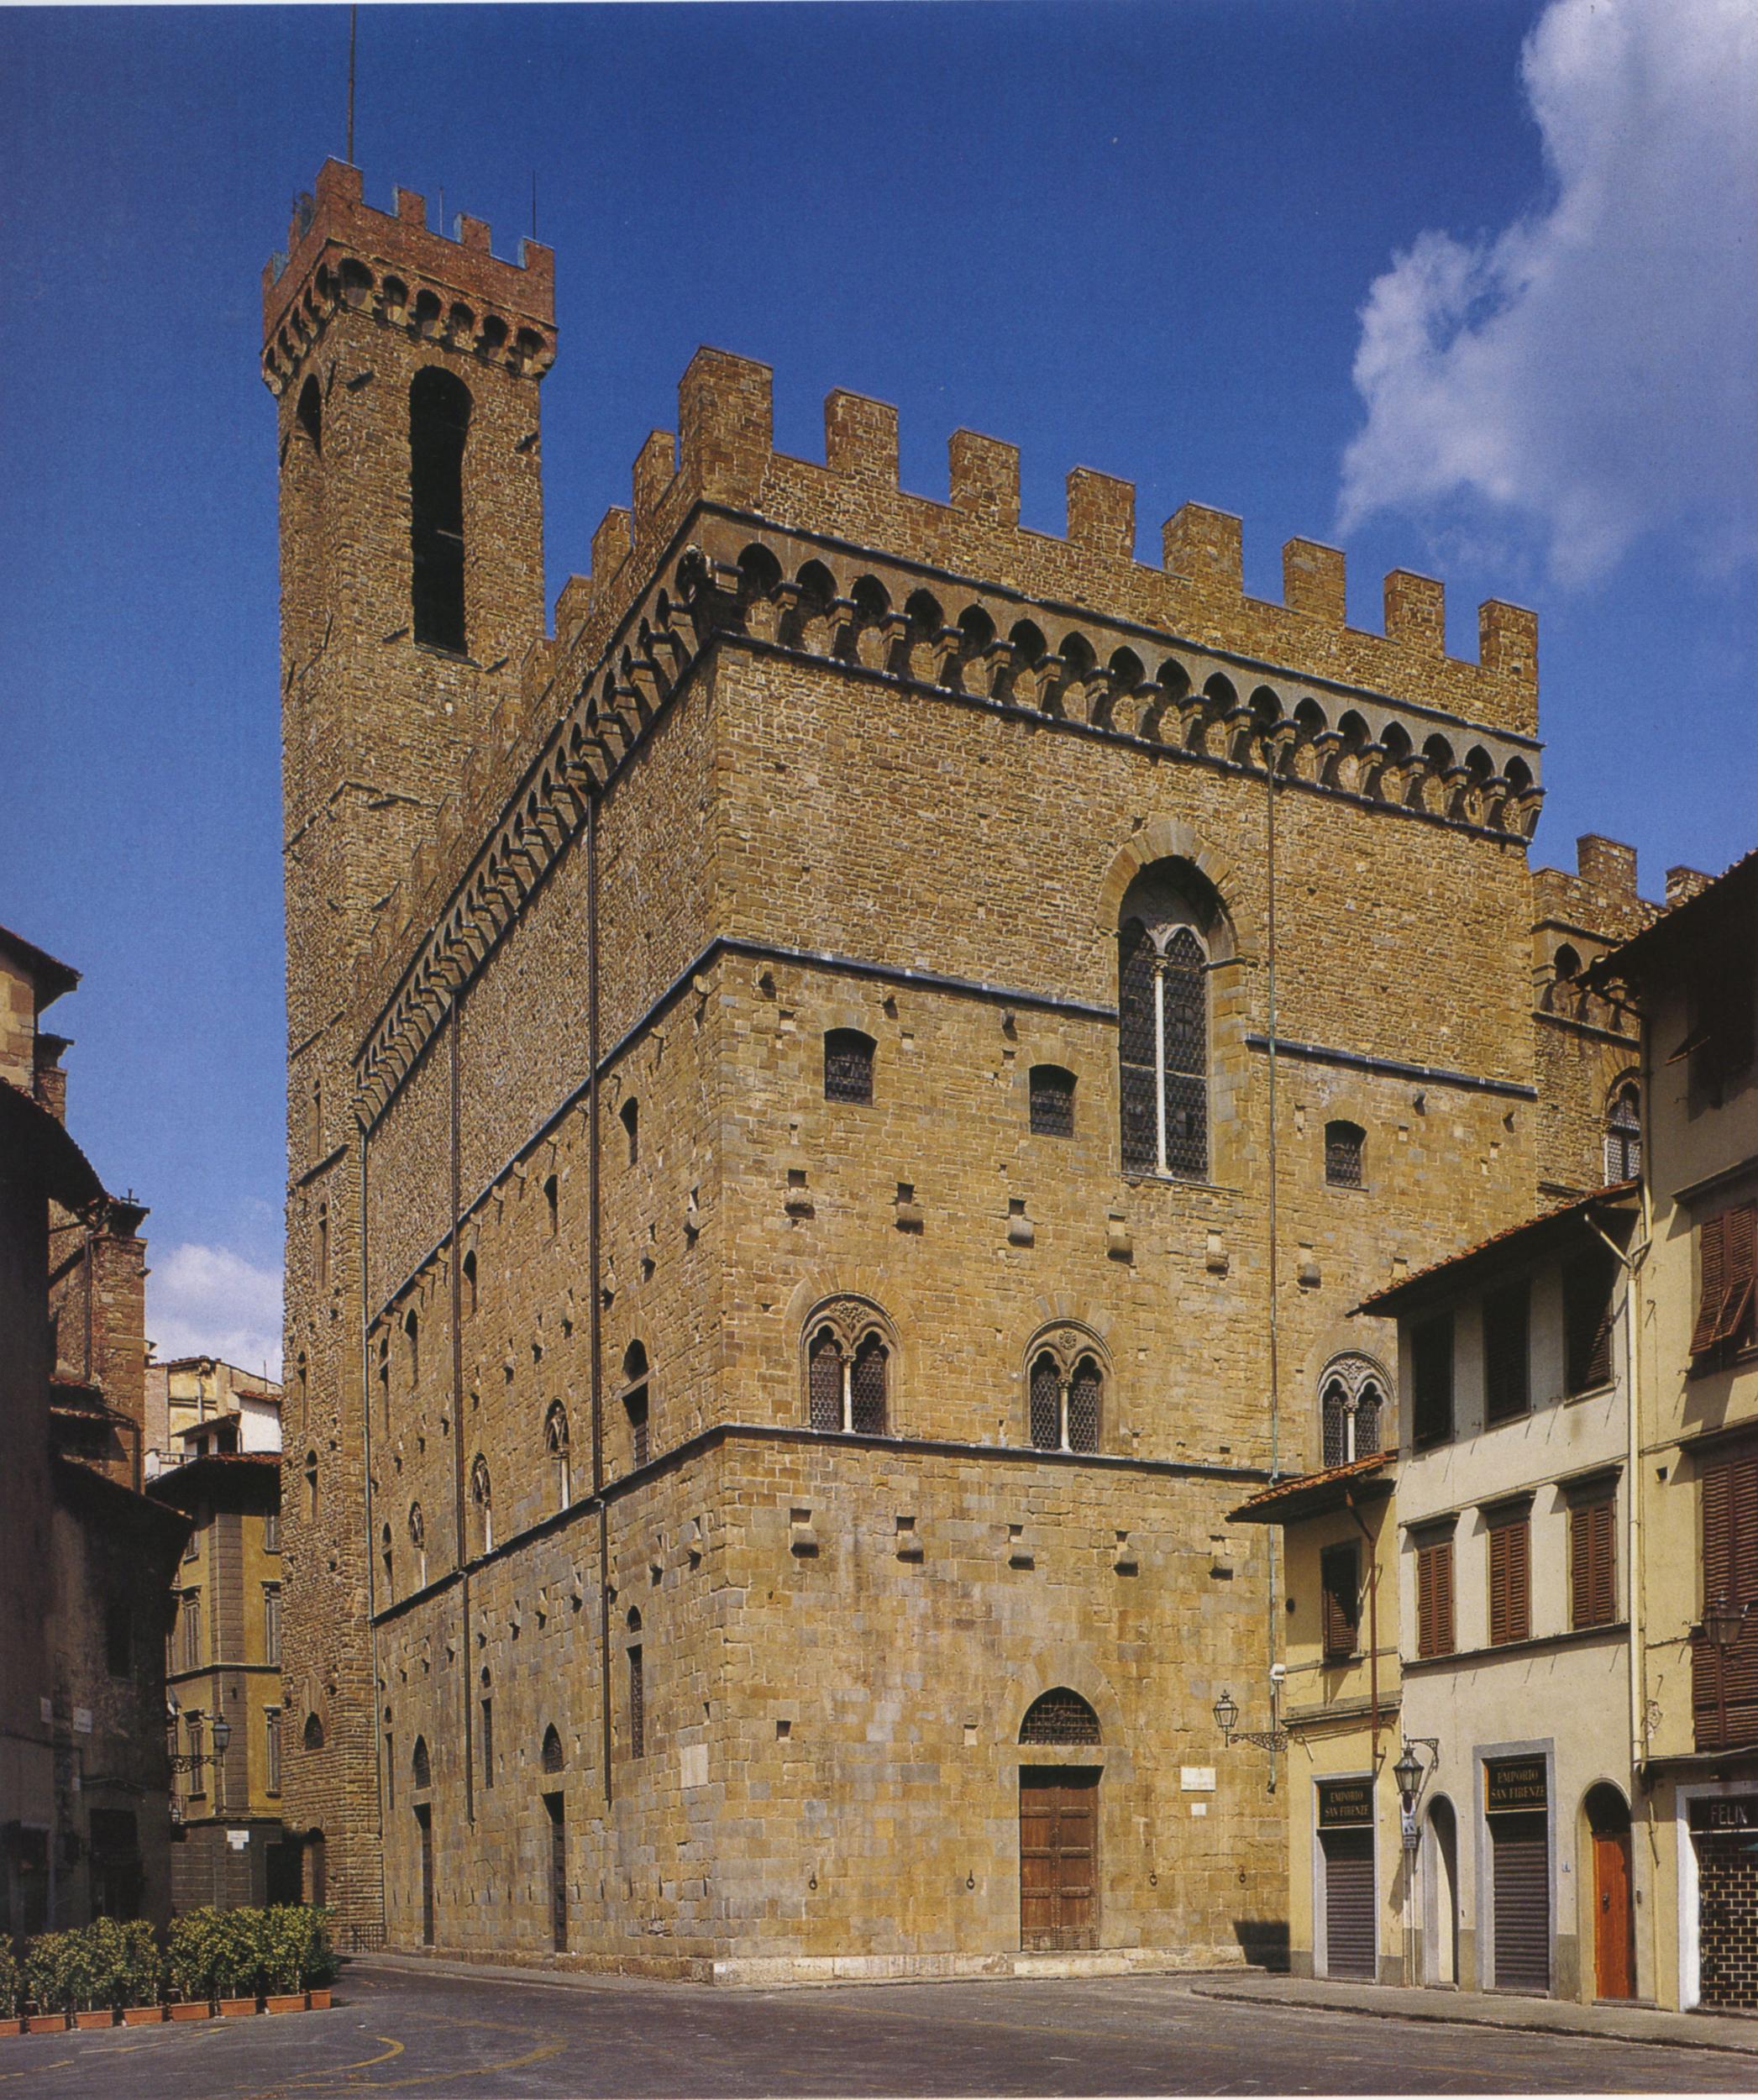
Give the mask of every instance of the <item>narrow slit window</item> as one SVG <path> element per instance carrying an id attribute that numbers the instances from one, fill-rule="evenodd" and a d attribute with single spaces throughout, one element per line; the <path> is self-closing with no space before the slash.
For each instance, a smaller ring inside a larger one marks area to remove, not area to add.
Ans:
<path id="1" fill-rule="evenodd" d="M 637 1098 L 632 1096 L 623 1103 L 619 1113 L 627 1142 L 627 1163 L 632 1166 L 639 1160 L 639 1104 Z"/>

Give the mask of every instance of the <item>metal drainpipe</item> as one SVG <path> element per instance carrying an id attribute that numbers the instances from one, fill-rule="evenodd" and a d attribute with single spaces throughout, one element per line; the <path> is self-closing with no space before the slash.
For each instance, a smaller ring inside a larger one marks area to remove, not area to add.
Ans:
<path id="1" fill-rule="evenodd" d="M 1650 1245 L 1647 1182 L 1645 1176 L 1641 1189 L 1641 1239 L 1627 1253 L 1588 1215 L 1587 1222 L 1612 1252 L 1626 1273 L 1625 1328 L 1627 1452 L 1626 1529 L 1627 1648 L 1630 1737 L 1629 1748 L 1633 1783 L 1646 1765 L 1645 1659 L 1640 1638 L 1640 1421 L 1638 1354 L 1635 1338 L 1638 1274 Z"/>
<path id="2" fill-rule="evenodd" d="M 602 1761 L 605 1799 L 607 1808 L 612 1799 L 610 1603 L 607 1510 L 604 1496 L 601 1253 L 601 1074 L 599 1069 L 598 917 L 598 792 L 590 789 L 586 811 L 589 1109 L 588 1131 L 590 1316 L 589 1320 L 593 1489 L 598 1505 L 598 1524 Z"/>
<path id="3" fill-rule="evenodd" d="M 460 1042 L 461 995 L 454 994 L 449 1012 L 449 1117 L 450 1302 L 452 1342 L 452 1379 L 454 1454 L 454 1547 L 459 1578 L 462 1654 L 463 1738 L 467 1822 L 475 1822 L 474 1672 L 471 1647 L 471 1601 L 468 1544 L 461 1323 L 462 1286 L 459 1239 L 461 1175 L 461 1100 Z"/>
<path id="4" fill-rule="evenodd" d="M 1265 743 L 1267 850 L 1267 957 L 1268 1137 L 1267 1270 L 1270 1428 L 1270 1479 L 1273 1483 L 1279 1474 L 1279 1353 L 1278 1226 L 1278 1107 L 1276 949 L 1276 848 L 1274 746 Z M 1267 1671 L 1277 1660 L 1277 1597 L 1275 1527 L 1267 1527 Z M 1270 1751 L 1268 1790 L 1274 1792 L 1277 1783 L 1276 1752 Z"/>
<path id="5" fill-rule="evenodd" d="M 359 1140 L 360 1357 L 363 1441 L 363 1504 L 367 1515 L 365 1553 L 371 1684 L 370 1731 L 378 1781 L 376 1796 L 379 1817 L 380 1933 L 382 1942 L 387 1914 L 386 1870 L 385 1858 L 386 1773 L 379 1711 L 380 1650 L 376 1608 L 375 1556 L 373 1548 L 373 1520 L 375 1511 L 371 1484 L 370 1334 L 368 1204 L 368 1129 L 356 1110 Z M 328 1835 L 324 1835 L 326 1863 Z"/>

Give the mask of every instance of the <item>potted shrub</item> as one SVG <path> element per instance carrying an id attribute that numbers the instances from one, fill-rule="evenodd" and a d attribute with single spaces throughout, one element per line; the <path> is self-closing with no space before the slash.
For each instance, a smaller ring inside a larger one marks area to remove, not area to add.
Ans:
<path id="1" fill-rule="evenodd" d="M 126 2026 L 161 2024 L 165 2015 L 160 1999 L 161 1964 L 152 1927 L 145 1919 L 128 1921 L 120 1927 L 122 1943 L 114 1975 L 114 2002 Z"/>
<path id="2" fill-rule="evenodd" d="M 331 2003 L 331 1987 L 336 1971 L 336 1961 L 329 1935 L 329 1922 L 328 1910 L 319 1907 L 302 1905 L 287 1907 L 289 1919 L 296 1920 L 300 1942 L 299 1977 L 305 1988 L 307 2006 L 311 2009 L 328 2009 Z"/>
<path id="3" fill-rule="evenodd" d="M 32 2009 L 26 2019 L 26 2031 L 34 2034 L 61 2031 L 66 2028 L 76 1983 L 77 1960 L 70 1943 L 75 1935 L 64 1932 L 36 1935 L 26 1944 L 24 1969 L 25 1990 Z"/>
<path id="4" fill-rule="evenodd" d="M 271 1906 L 256 1917 L 260 1963 L 259 1981 L 264 1992 L 264 2012 L 273 2014 L 303 2010 L 306 2007 L 303 1973 L 307 1936 L 302 1906 Z"/>
<path id="5" fill-rule="evenodd" d="M 167 2012 L 171 2021 L 184 2021 L 211 2018 L 215 1989 L 215 1971 L 220 1914 L 210 1908 L 202 1908 L 173 1918 L 168 1931 L 165 1969 L 172 1998 Z"/>
<path id="6" fill-rule="evenodd" d="M 21 1978 L 9 1935 L 0 1932 L 0 2036 L 18 2034 L 23 2032 Z"/>
<path id="7" fill-rule="evenodd" d="M 221 2017 L 251 2016 L 258 2013 L 257 1979 L 260 1957 L 256 1920 L 260 1914 L 248 1910 L 232 1910 L 216 1914 L 213 1988 Z"/>

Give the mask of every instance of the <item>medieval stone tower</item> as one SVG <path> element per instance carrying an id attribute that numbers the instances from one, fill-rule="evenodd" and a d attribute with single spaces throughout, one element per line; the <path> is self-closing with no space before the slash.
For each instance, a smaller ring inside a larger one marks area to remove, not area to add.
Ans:
<path id="1" fill-rule="evenodd" d="M 478 222 L 432 234 L 414 198 L 381 215 L 333 163 L 266 283 L 267 372 L 281 407 L 289 995 L 287 1816 L 349 1927 L 462 1953 L 746 1977 L 1226 1961 L 1273 1933 L 1282 1907 L 1275 1756 L 1220 1746 L 1210 1708 L 1224 1687 L 1262 1719 L 1282 1602 L 1262 1540 L 1229 1533 L 1224 1513 L 1267 1473 L 1388 1438 L 1397 1399 L 1385 1338 L 1348 1315 L 1370 1289 L 1530 1212 L 1540 1187 L 1593 1178 L 1604 1057 L 1535 1047 L 1535 900 L 1525 846 L 1539 806 L 1535 622 L 1488 604 L 1477 663 L 1446 654 L 1441 585 L 1402 571 L 1387 580 L 1383 635 L 1346 625 L 1341 554 L 1290 542 L 1281 605 L 1243 595 L 1238 521 L 1189 505 L 1164 527 L 1161 566 L 1137 563 L 1132 488 L 1076 469 L 1063 538 L 1021 528 L 1015 449 L 958 432 L 944 502 L 900 491 L 895 412 L 832 393 L 821 465 L 774 450 L 766 368 L 705 349 L 682 380 L 676 433 L 654 432 L 546 631 L 541 598 L 537 384 L 554 348 L 549 257 L 497 261 Z M 1597 907 L 1590 884 L 1546 900 L 1557 929 Z M 1567 1116 L 1540 1118 L 1545 1084 L 1581 1094 Z"/>
<path id="2" fill-rule="evenodd" d="M 428 232 L 422 198 L 400 192 L 395 218 L 363 207 L 359 173 L 331 161 L 264 276 L 265 375 L 277 399 L 281 501 L 283 758 L 288 1013 L 287 1406 L 284 1505 L 297 1609 L 289 1615 L 284 1655 L 295 1741 L 287 1762 L 286 1807 L 301 1828 L 325 1833 L 307 1871 L 349 1919 L 369 1924 L 379 1914 L 378 1811 L 363 1487 L 360 1139 L 354 1107 L 354 975 L 384 904 L 432 832 L 501 694 L 517 690 L 522 659 L 543 627 L 538 384 L 553 356 L 553 265 L 548 250 L 528 244 L 518 266 L 493 258 L 486 226 L 463 218 L 453 241 Z"/>

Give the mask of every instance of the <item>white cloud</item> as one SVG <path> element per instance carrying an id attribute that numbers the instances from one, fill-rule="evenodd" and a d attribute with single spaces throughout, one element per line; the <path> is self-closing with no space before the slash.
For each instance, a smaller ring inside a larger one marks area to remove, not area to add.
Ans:
<path id="1" fill-rule="evenodd" d="M 271 1376 L 280 1376 L 282 1342 L 282 1278 L 279 1269 L 255 1266 L 228 1250 L 190 1242 L 150 1256 L 147 1326 L 160 1361 L 199 1353 L 215 1356 L 255 1372 L 266 1364 Z"/>
<path id="2" fill-rule="evenodd" d="M 1552 0 L 1525 43 L 1521 77 L 1542 139 L 1551 186 L 1547 202 L 1498 233 L 1472 242 L 1428 230 L 1369 289 L 1353 371 L 1367 418 L 1345 454 L 1339 520 L 1346 531 L 1382 508 L 1424 509 L 1471 496 L 1524 515 L 1546 538 L 1552 571 L 1567 583 L 1602 575 L 1648 530 L 1682 531 L 1707 564 L 1721 569 L 1758 557 L 1758 14 L 1751 0 Z"/>

